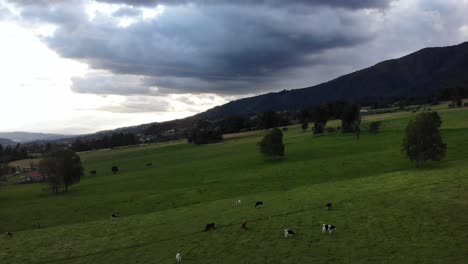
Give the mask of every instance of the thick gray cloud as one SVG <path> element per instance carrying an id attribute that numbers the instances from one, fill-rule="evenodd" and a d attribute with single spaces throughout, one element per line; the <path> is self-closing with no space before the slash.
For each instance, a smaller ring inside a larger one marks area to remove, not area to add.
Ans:
<path id="1" fill-rule="evenodd" d="M 166 8 L 164 12 L 155 19 L 141 21 L 124 28 L 118 26 L 111 18 L 98 13 L 93 20 L 89 20 L 82 7 L 77 3 L 72 6 L 63 2 L 50 7 L 37 6 L 25 8 L 22 14 L 25 18 L 35 21 L 43 21 L 56 24 L 58 28 L 53 36 L 45 39 L 46 43 L 64 57 L 86 61 L 92 68 L 106 70 L 119 74 L 128 74 L 148 77 L 147 84 L 157 86 L 167 93 L 194 92 L 200 93 L 211 92 L 231 94 L 236 93 L 252 93 L 252 89 L 267 90 L 270 83 L 292 69 L 312 64 L 308 57 L 328 49 L 356 46 L 372 39 L 374 33 L 364 28 L 365 18 L 361 12 L 318 6 L 306 13 L 292 11 L 287 8 L 245 4 L 235 5 L 179 5 Z M 127 89 L 102 88 L 101 91 L 127 94 Z M 123 7 L 122 11 L 118 10 L 113 14 L 130 15 L 134 12 L 132 8 Z M 84 90 L 82 81 L 76 85 L 75 91 L 92 92 L 88 88 Z"/>
<path id="2" fill-rule="evenodd" d="M 72 80 L 72 89 L 74 92 L 88 94 L 99 94 L 106 95 L 104 94 L 127 95 L 156 95 L 158 94 L 156 90 L 145 84 L 142 77 L 131 75 L 119 75 L 103 72 L 98 72 L 96 73 L 88 74 L 84 77 L 74 78 Z"/>
<path id="3" fill-rule="evenodd" d="M 182 93 L 216 93 L 226 95 L 253 94 L 274 90 L 297 88 L 312 85 L 389 58 L 397 57 L 424 47 L 454 44 L 463 40 L 460 34 L 463 25 L 468 33 L 468 22 L 463 13 L 467 6 L 454 0 L 442 1 L 420 0 L 396 1 L 296 0 L 292 1 L 264 0 L 256 1 L 190 0 L 103 0 L 99 1 L 125 4 L 109 16 L 98 12 L 92 20 L 85 12 L 85 3 L 78 0 L 72 2 L 58 0 L 38 5 L 39 1 L 24 1 L 16 0 L 25 20 L 37 23 L 45 22 L 55 24 L 57 29 L 53 36 L 43 39 L 48 45 L 62 56 L 86 62 L 94 69 L 105 70 L 107 74 L 93 74 L 73 80 L 73 91 L 81 93 L 160 96 L 165 94 Z M 163 13 L 153 19 L 143 19 L 143 10 L 159 4 L 167 5 Z M 126 27 L 118 26 L 118 20 L 123 17 L 135 19 Z"/>
<path id="4" fill-rule="evenodd" d="M 229 0 L 99 0 L 97 1 L 111 3 L 122 3 L 130 5 L 141 6 L 168 5 L 182 5 L 186 4 L 207 5 L 219 5 L 223 4 L 244 5 L 249 5 L 253 6 L 260 5 L 264 5 L 276 7 L 292 6 L 296 5 L 303 6 L 332 6 L 350 8 L 368 8 L 385 7 L 389 4 L 390 0 L 254 0 L 256 1 L 248 0 L 239 0 L 235 1 Z"/>
<path id="5" fill-rule="evenodd" d="M 126 98 L 124 102 L 119 102 L 121 103 L 105 106 L 100 108 L 99 110 L 108 112 L 117 113 L 144 113 L 165 112 L 170 111 L 170 105 L 166 99 L 158 97 L 131 96 Z"/>

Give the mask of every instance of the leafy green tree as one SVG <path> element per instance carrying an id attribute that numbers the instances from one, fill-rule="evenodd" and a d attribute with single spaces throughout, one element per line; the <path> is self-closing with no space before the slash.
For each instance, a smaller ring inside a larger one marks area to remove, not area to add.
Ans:
<path id="1" fill-rule="evenodd" d="M 428 160 L 439 161 L 445 158 L 447 146 L 443 141 L 439 131 L 439 128 L 441 124 L 441 119 L 437 112 L 426 113 L 417 114 L 414 120 L 410 120 L 406 128 L 405 135 L 403 142 L 403 149 L 406 153 L 407 156 L 411 161 L 416 162 L 417 167 L 419 167 L 420 163 Z"/>
<path id="2" fill-rule="evenodd" d="M 81 177 L 83 174 L 83 169 L 80 158 L 76 153 L 69 149 L 56 149 L 50 152 L 49 152 L 44 155 L 39 165 L 39 169 L 42 174 L 46 177 L 47 182 L 50 186 L 53 193 L 66 192 L 68 191 L 69 186 L 79 182 Z"/>
<path id="3" fill-rule="evenodd" d="M 278 158 L 284 156 L 284 150 L 285 150 L 283 142 L 283 134 L 281 130 L 276 128 L 274 128 L 264 136 L 262 140 L 259 142 L 260 152 L 264 155 L 268 157 Z"/>
<path id="4" fill-rule="evenodd" d="M 350 105 L 346 105 L 343 109 L 341 115 L 342 126 L 341 124 L 343 134 L 344 133 L 356 133 L 359 131 L 356 131 L 360 128 L 359 126 L 361 119 L 360 110 L 360 106 L 356 104 L 352 104 Z"/>

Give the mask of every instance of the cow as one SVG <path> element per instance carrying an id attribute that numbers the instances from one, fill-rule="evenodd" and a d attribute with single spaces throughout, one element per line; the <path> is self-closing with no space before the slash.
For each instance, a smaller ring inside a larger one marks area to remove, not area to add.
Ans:
<path id="1" fill-rule="evenodd" d="M 177 263 L 181 263 L 182 261 L 182 257 L 180 253 L 177 253 L 176 256 L 176 261 Z"/>
<path id="2" fill-rule="evenodd" d="M 322 233 L 326 232 L 327 230 L 331 236 L 332 230 L 333 232 L 336 228 L 336 227 L 330 224 L 323 224 L 322 227 Z"/>
<path id="3" fill-rule="evenodd" d="M 291 237 L 295 235 L 294 231 L 290 229 L 284 229 L 284 234 L 285 238 Z"/>
<path id="4" fill-rule="evenodd" d="M 234 206 L 237 206 L 241 204 L 241 200 L 238 200 L 234 201 Z"/>
<path id="5" fill-rule="evenodd" d="M 146 166 L 152 166 L 152 162 L 148 162 L 150 163 L 146 163 Z"/>
<path id="6" fill-rule="evenodd" d="M 255 208 L 258 208 L 263 207 L 263 202 L 261 201 L 257 201 L 255 205 Z"/>
<path id="7" fill-rule="evenodd" d="M 118 218 L 118 214 L 114 213 L 111 215 L 111 220 L 116 220 Z"/>
<path id="8" fill-rule="evenodd" d="M 333 204 L 332 203 L 328 203 L 326 204 L 327 210 L 331 210 L 333 206 Z"/>
<path id="9" fill-rule="evenodd" d="M 241 230 L 246 231 L 247 230 L 246 223 L 246 219 L 243 219 L 241 223 Z"/>
<path id="10" fill-rule="evenodd" d="M 210 223 L 208 224 L 207 224 L 205 228 L 205 232 L 211 230 L 215 230 L 215 223 Z"/>
<path id="11" fill-rule="evenodd" d="M 9 232 L 6 233 L 7 238 L 12 239 L 13 237 L 13 233 Z"/>
<path id="12" fill-rule="evenodd" d="M 91 170 L 90 173 L 91 175 L 95 176 L 97 173 L 97 171 L 95 170 Z"/>

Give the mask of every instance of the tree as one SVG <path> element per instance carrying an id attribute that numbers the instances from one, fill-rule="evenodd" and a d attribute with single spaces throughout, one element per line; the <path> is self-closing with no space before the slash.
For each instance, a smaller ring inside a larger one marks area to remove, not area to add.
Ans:
<path id="1" fill-rule="evenodd" d="M 316 134 L 322 134 L 324 131 L 326 124 L 330 118 L 331 114 L 329 105 L 325 104 L 321 104 L 321 105 L 315 107 L 311 109 L 309 115 L 311 119 L 314 123 L 313 133 Z"/>
<path id="2" fill-rule="evenodd" d="M 276 127 L 280 125 L 280 118 L 278 114 L 274 111 L 270 110 L 264 112 L 259 115 L 257 121 L 258 121 L 257 126 L 260 128 L 266 129 Z"/>
<path id="3" fill-rule="evenodd" d="M 268 157 L 272 157 L 276 158 L 284 156 L 284 152 L 283 135 L 282 131 L 276 128 L 273 128 L 269 133 L 265 135 L 261 141 L 259 142 L 260 152 L 264 155 Z"/>
<path id="4" fill-rule="evenodd" d="M 114 174 L 116 174 L 119 170 L 118 166 L 114 166 L 116 165 L 112 166 L 112 168 L 111 169 Z"/>
<path id="5" fill-rule="evenodd" d="M 356 133 L 359 128 L 359 124 L 361 120 L 360 110 L 360 106 L 356 104 L 353 104 L 345 106 L 341 114 L 342 125 L 341 125 L 343 134 L 344 133 Z"/>
<path id="6" fill-rule="evenodd" d="M 68 187 L 80 181 L 81 176 L 83 176 L 83 169 L 80 158 L 76 153 L 69 149 L 56 149 L 52 151 L 45 154 L 42 159 L 39 166 L 40 171 L 46 178 L 47 182 L 50 186 L 53 192 L 53 193 L 66 192 L 68 191 Z"/>
<path id="7" fill-rule="evenodd" d="M 420 163 L 428 160 L 439 161 L 445 157 L 447 145 L 442 140 L 439 130 L 441 123 L 441 119 L 437 112 L 426 113 L 421 113 L 416 116 L 414 120 L 410 120 L 406 128 L 405 135 L 403 142 L 403 149 L 410 160 L 416 162 L 417 167 L 419 167 Z"/>

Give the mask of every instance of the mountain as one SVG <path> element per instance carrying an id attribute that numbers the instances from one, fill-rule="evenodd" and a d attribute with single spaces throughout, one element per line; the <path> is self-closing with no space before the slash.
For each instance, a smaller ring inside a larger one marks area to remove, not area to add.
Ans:
<path id="1" fill-rule="evenodd" d="M 9 139 L 4 138 L 0 138 L 0 145 L 5 146 L 12 146 L 17 144 L 18 143 Z"/>
<path id="2" fill-rule="evenodd" d="M 233 101 L 221 106 L 216 107 L 197 115 L 198 117 L 211 119 L 220 118 L 232 115 L 243 115 L 252 114 L 269 110 L 296 110 L 326 102 L 341 100 L 360 102 L 371 102 L 386 99 L 395 99 L 401 97 L 429 96 L 439 92 L 444 89 L 459 86 L 468 87 L 468 42 L 453 46 L 432 48 L 426 48 L 400 58 L 384 61 L 371 67 L 348 74 L 315 86 L 293 90 L 286 90 Z"/>
<path id="3" fill-rule="evenodd" d="M 53 140 L 64 138 L 68 138 L 75 137 L 71 135 L 51 134 L 41 133 L 19 132 L 0 132 L 0 138 L 3 138 L 22 143 L 30 142 L 34 141 Z"/>

